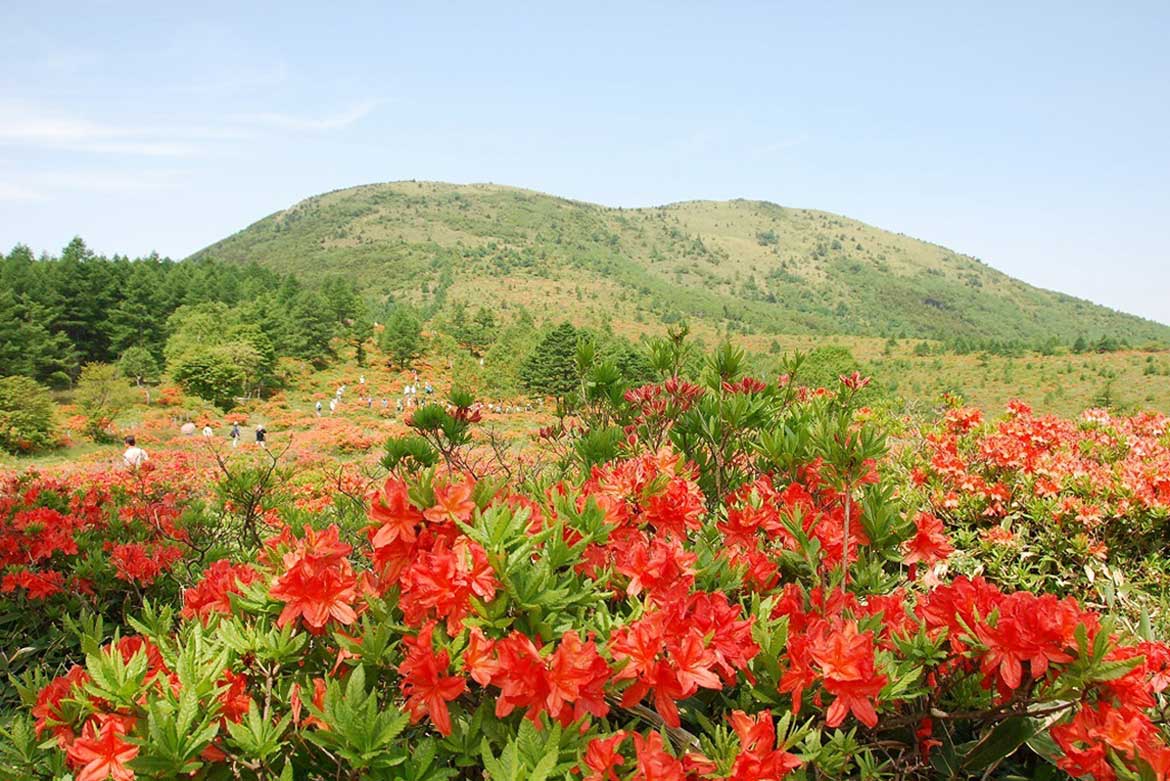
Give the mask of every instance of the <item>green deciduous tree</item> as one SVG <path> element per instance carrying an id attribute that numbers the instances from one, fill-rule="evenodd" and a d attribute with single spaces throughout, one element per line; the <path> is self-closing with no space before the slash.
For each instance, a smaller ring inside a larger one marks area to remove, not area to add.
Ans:
<path id="1" fill-rule="evenodd" d="M 0 377 L 0 450 L 16 454 L 40 450 L 51 446 L 55 440 L 54 406 L 48 391 L 31 379 L 22 376 Z"/>
<path id="2" fill-rule="evenodd" d="M 80 407 L 86 418 L 86 433 L 97 441 L 106 441 L 110 438 L 109 428 L 116 416 L 133 404 L 133 394 L 127 382 L 115 365 L 89 362 L 82 367 L 73 398 Z"/>
<path id="3" fill-rule="evenodd" d="M 244 371 L 237 363 L 241 350 L 228 345 L 222 345 L 181 355 L 170 366 L 171 375 L 186 391 L 226 409 L 234 406 L 236 397 L 242 395 L 246 378 Z"/>
<path id="4" fill-rule="evenodd" d="M 180 307 L 167 323 L 171 334 L 164 349 L 169 373 L 185 390 L 224 408 L 232 407 L 237 397 L 258 396 L 273 384 L 277 355 L 273 343 L 259 324 L 248 321 L 240 307 L 231 308 L 220 302 Z"/>
<path id="5" fill-rule="evenodd" d="M 125 350 L 119 358 L 118 367 L 123 376 L 131 380 L 140 388 L 145 390 L 147 403 L 150 403 L 150 386 L 160 380 L 161 370 L 157 361 L 152 353 L 144 347 L 134 346 Z"/>

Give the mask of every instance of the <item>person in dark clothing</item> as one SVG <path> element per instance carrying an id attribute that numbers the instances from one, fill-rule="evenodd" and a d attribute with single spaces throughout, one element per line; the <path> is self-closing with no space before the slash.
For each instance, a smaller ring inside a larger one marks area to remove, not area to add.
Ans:
<path id="1" fill-rule="evenodd" d="M 263 449 L 266 448 L 266 430 L 262 424 L 258 424 L 255 429 L 255 438 L 257 445 Z"/>

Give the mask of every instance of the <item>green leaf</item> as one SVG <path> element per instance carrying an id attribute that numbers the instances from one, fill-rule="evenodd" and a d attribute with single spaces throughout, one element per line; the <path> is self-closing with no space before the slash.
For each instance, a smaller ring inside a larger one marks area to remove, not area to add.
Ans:
<path id="1" fill-rule="evenodd" d="M 981 738 L 972 749 L 968 751 L 961 761 L 961 765 L 964 770 L 972 772 L 980 772 L 996 765 L 1012 754 L 1037 732 L 1036 722 L 1026 717 L 1021 716 L 1007 719 L 1001 722 Z"/>

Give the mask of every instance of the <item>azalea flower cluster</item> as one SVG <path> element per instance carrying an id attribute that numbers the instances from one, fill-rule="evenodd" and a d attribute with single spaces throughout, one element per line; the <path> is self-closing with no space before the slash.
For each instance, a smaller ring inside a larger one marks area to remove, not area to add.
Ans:
<path id="1" fill-rule="evenodd" d="M 66 674 L 55 679 L 40 691 L 32 708 L 37 738 L 51 738 L 63 753 L 76 781 L 130 781 L 138 776 L 128 764 L 139 755 L 140 749 L 132 737 L 142 722 L 142 708 L 155 698 L 179 691 L 182 685 L 179 675 L 168 666 L 159 647 L 143 636 L 127 636 L 116 640 L 100 649 L 98 659 L 138 669 L 134 679 L 137 684 L 133 704 L 115 705 L 86 668 L 75 665 Z M 217 682 L 216 710 L 222 723 L 239 723 L 253 702 L 246 692 L 247 678 L 227 670 Z M 209 742 L 202 750 L 203 758 L 214 761 L 225 756 L 214 743 Z"/>
<path id="2" fill-rule="evenodd" d="M 1140 549 L 1160 534 L 1170 516 L 1170 417 L 1150 412 L 1120 418 L 1100 409 L 1088 410 L 1075 420 L 1036 414 L 1023 402 L 1010 402 L 1005 417 L 986 423 L 980 410 L 958 406 L 956 399 L 937 426 L 925 428 L 922 455 L 911 460 L 911 480 L 927 494 L 937 514 L 983 527 L 986 541 L 1001 545 L 1013 544 L 1020 518 L 1031 521 L 1030 533 L 1048 530 L 1067 539 L 1077 540 L 1092 556 L 1104 559 L 1112 549 Z"/>
<path id="3" fill-rule="evenodd" d="M 93 595 L 109 585 L 109 581 L 97 581 L 90 573 L 106 571 L 115 579 L 137 587 L 150 586 L 182 557 L 187 534 L 179 520 L 191 495 L 193 469 L 181 458 L 161 469 L 149 466 L 137 472 L 103 470 L 99 472 L 64 475 L 45 475 L 34 472 L 0 477 L 0 594 L 38 602 L 65 594 Z"/>

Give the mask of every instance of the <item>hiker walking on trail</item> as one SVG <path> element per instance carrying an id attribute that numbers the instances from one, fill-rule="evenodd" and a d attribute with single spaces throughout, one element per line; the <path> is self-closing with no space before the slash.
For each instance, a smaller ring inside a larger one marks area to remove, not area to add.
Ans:
<path id="1" fill-rule="evenodd" d="M 214 436 L 214 432 L 212 428 L 209 423 L 204 425 L 202 430 L 202 434 L 204 438 L 209 439 Z"/>
<path id="2" fill-rule="evenodd" d="M 123 455 L 123 459 L 126 466 L 132 469 L 136 469 L 148 460 L 148 456 L 145 450 L 137 446 L 135 437 L 131 435 L 124 438 L 124 443 L 128 446 Z"/>
<path id="3" fill-rule="evenodd" d="M 233 422 L 231 431 L 230 432 L 230 436 L 232 443 L 232 447 L 237 448 L 241 437 L 241 433 L 238 422 Z"/>
<path id="4" fill-rule="evenodd" d="M 321 417 L 322 409 L 322 404 L 320 400 L 317 400 L 315 406 L 315 412 L 317 417 Z"/>
<path id="5" fill-rule="evenodd" d="M 266 449 L 266 430 L 263 424 L 257 424 L 255 430 L 255 440 L 258 446 L 262 449 Z"/>

